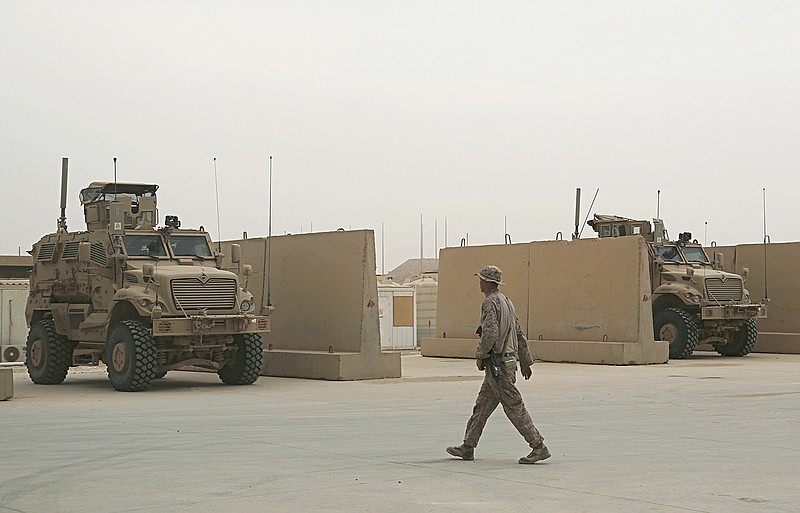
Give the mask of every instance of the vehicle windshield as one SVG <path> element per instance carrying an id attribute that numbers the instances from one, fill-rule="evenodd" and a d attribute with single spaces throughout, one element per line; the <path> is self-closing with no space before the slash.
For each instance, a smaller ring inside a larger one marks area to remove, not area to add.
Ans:
<path id="1" fill-rule="evenodd" d="M 687 261 L 691 263 L 704 263 L 706 264 L 710 262 L 702 247 L 696 246 L 687 246 L 683 248 L 683 253 Z"/>
<path id="2" fill-rule="evenodd" d="M 186 256 L 190 257 L 209 258 L 213 256 L 208 244 L 206 237 L 201 235 L 177 236 L 172 235 L 169 240 L 173 255 L 177 257 L 181 257 Z"/>
<path id="3" fill-rule="evenodd" d="M 664 261 L 664 262 L 683 263 L 683 260 L 679 251 L 677 247 L 673 245 L 664 245 L 656 248 L 660 259 Z"/>
<path id="4" fill-rule="evenodd" d="M 133 257 L 137 256 L 152 257 L 167 257 L 167 252 L 160 235 L 156 234 L 150 235 L 126 235 L 122 237 L 123 244 L 127 255 Z"/>

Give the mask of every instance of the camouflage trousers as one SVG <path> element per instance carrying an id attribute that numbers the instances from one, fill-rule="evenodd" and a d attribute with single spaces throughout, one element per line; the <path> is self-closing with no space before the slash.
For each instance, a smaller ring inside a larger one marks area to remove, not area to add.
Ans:
<path id="1" fill-rule="evenodd" d="M 499 365 L 500 374 L 496 381 L 488 367 L 485 371 L 485 377 L 477 397 L 473 412 L 467 424 L 464 441 L 469 446 L 476 447 L 485 425 L 489 417 L 501 403 L 506 415 L 528 444 L 533 448 L 543 442 L 543 438 L 535 426 L 525 406 L 521 395 L 515 384 L 516 378 L 516 366 Z"/>

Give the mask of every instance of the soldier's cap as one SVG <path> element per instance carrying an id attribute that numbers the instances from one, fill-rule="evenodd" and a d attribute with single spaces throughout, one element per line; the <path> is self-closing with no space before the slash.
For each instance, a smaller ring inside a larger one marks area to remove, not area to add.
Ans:
<path id="1" fill-rule="evenodd" d="M 502 270 L 498 267 L 493 265 L 484 266 L 480 271 L 481 272 L 474 274 L 481 279 L 488 282 L 493 282 L 499 285 L 504 285 L 504 282 L 502 280 Z"/>

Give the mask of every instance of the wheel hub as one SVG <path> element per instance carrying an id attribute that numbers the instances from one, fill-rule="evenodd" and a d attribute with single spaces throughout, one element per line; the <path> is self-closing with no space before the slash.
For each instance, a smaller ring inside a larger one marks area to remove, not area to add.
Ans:
<path id="1" fill-rule="evenodd" d="M 660 340 L 664 341 L 668 341 L 671 345 L 678 339 L 678 335 L 677 330 L 675 326 L 671 324 L 666 324 L 661 327 L 659 334 Z"/>
<path id="2" fill-rule="evenodd" d="M 43 343 L 41 339 L 37 339 L 32 342 L 30 352 L 30 361 L 34 367 L 40 367 L 42 363 L 43 357 Z"/>
<path id="3" fill-rule="evenodd" d="M 128 353 L 124 343 L 119 343 L 114 346 L 112 353 L 112 363 L 114 370 L 118 373 L 123 373 L 126 369 L 128 365 Z"/>

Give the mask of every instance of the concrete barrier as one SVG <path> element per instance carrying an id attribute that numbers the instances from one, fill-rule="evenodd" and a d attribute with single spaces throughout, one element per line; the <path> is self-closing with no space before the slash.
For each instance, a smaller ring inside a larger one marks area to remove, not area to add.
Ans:
<path id="1" fill-rule="evenodd" d="M 459 248 L 445 248 L 440 251 L 439 274 L 439 284 L 437 300 L 437 337 L 474 339 L 476 330 L 480 321 L 480 307 L 484 297 L 479 288 L 479 280 L 475 275 L 484 265 L 498 265 L 503 271 L 503 280 L 506 284 L 501 289 L 514 303 L 523 331 L 527 330 L 528 324 L 527 314 L 528 306 L 530 259 L 530 243 L 493 246 L 479 246 Z"/>
<path id="2" fill-rule="evenodd" d="M 254 268 L 247 284 L 254 296 L 256 307 L 267 304 L 267 291 L 275 309 L 271 317 L 271 331 L 265 338 L 265 365 L 262 375 L 337 380 L 345 380 L 401 377 L 400 353 L 381 352 L 380 347 L 374 237 L 372 231 L 362 230 L 279 236 L 223 242 L 223 251 L 230 255 L 230 245 L 235 242 L 242 247 L 242 261 Z M 227 258 L 226 266 L 234 267 Z"/>
<path id="3" fill-rule="evenodd" d="M 654 340 L 647 250 L 644 240 L 637 236 L 611 239 L 586 239 L 569 242 L 559 241 L 531 243 L 530 302 L 528 333 L 533 355 L 548 361 L 618 364 L 638 364 L 665 363 L 668 359 L 668 343 Z"/>
<path id="4" fill-rule="evenodd" d="M 668 359 L 668 343 L 655 341 L 653 335 L 647 250 L 641 238 L 626 238 L 536 242 L 528 244 L 449 248 L 441 251 L 437 325 L 439 338 L 422 340 L 421 349 L 423 356 L 473 357 L 477 341 L 474 331 L 479 319 L 480 303 L 483 299 L 474 273 L 484 265 L 493 263 L 503 268 L 506 285 L 500 288 L 515 304 L 520 324 L 528 336 L 530 349 L 535 358 L 547 361 L 625 365 L 636 364 L 665 363 Z"/>
<path id="5" fill-rule="evenodd" d="M 13 370 L 9 367 L 4 367 L 0 366 L 0 401 L 8 400 L 12 398 L 14 393 L 13 382 Z"/>
<path id="6" fill-rule="evenodd" d="M 742 274 L 745 267 L 749 271 L 745 285 L 749 292 L 752 301 L 762 301 L 766 294 L 770 298 L 767 303 L 768 313 L 767 319 L 757 319 L 759 335 L 754 352 L 800 354 L 800 303 L 797 298 L 800 287 L 800 242 L 786 243 L 754 244 L 706 248 L 711 258 L 712 253 L 721 253 L 725 256 L 723 268 L 727 271 Z M 713 350 L 710 345 L 702 345 L 698 349 Z"/>

